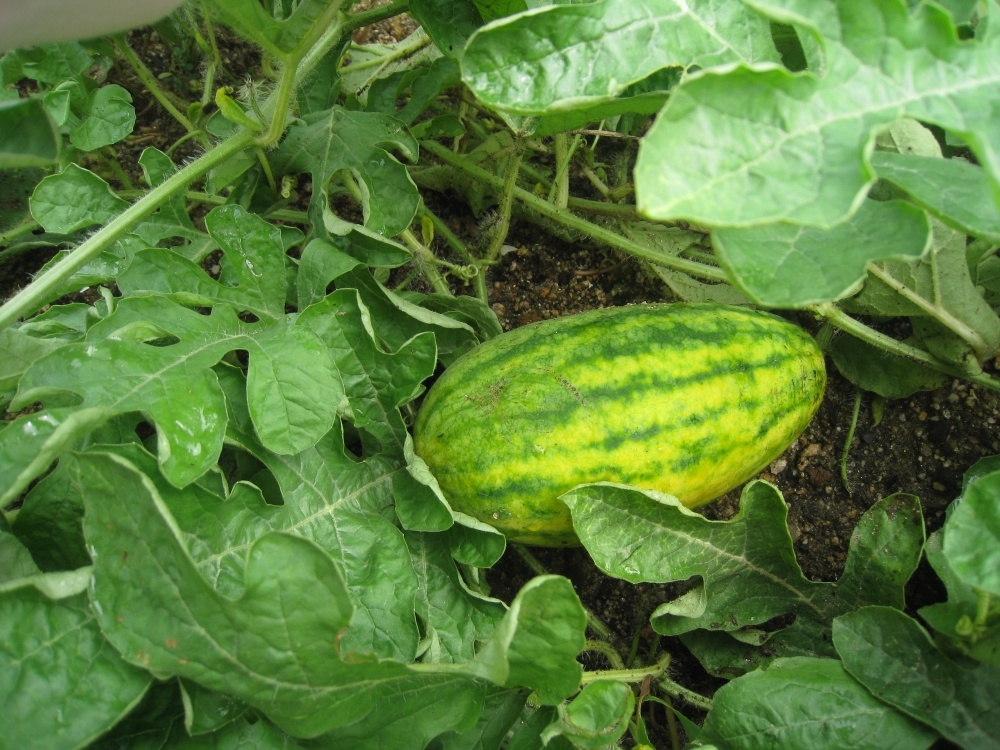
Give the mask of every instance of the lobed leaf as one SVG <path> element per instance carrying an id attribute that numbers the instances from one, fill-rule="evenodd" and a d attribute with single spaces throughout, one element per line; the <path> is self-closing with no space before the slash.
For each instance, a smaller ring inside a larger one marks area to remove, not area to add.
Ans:
<path id="1" fill-rule="evenodd" d="M 613 100 L 632 85 L 669 66 L 708 68 L 728 63 L 774 61 L 778 59 L 766 21 L 737 1 L 679 3 L 675 0 L 646 0 L 625 4 L 604 1 L 595 3 L 555 5 L 533 9 L 495 22 L 472 35 L 461 61 L 463 80 L 481 100 L 491 106 L 519 114 L 537 115 L 588 108 Z"/>
<path id="2" fill-rule="evenodd" d="M 129 205 L 115 195 L 105 181 L 92 172 L 71 163 L 63 172 L 44 178 L 37 186 L 30 200 L 32 215 L 47 231 L 60 234 L 69 234 L 96 224 L 105 224 Z"/>
<path id="3" fill-rule="evenodd" d="M 675 498 L 634 488 L 603 483 L 578 487 L 562 497 L 570 508 L 576 532 L 598 566 L 606 573 L 632 582 L 683 581 L 697 576 L 697 584 L 681 597 L 658 607 L 650 620 L 657 633 L 683 636 L 686 643 L 717 673 L 739 672 L 783 655 L 833 656 L 828 636 L 833 617 L 867 603 L 902 607 L 903 587 L 917 565 L 924 536 L 918 499 L 903 494 L 886 497 L 865 514 L 852 536 L 847 564 L 839 584 L 810 582 L 801 574 L 785 524 L 787 509 L 779 491 L 764 482 L 752 482 L 744 488 L 739 512 L 731 521 L 710 521 L 684 508 Z M 757 629 L 770 619 L 794 613 L 794 624 L 773 634 Z"/>
<path id="4" fill-rule="evenodd" d="M 713 245 L 721 263 L 740 288 L 754 301 L 767 307 L 797 308 L 840 299 L 854 293 L 866 276 L 868 263 L 897 257 L 919 259 L 926 253 L 931 243 L 931 228 L 923 211 L 903 201 L 879 202 L 868 200 L 846 221 L 830 229 L 805 227 L 789 223 L 779 223 L 743 229 L 721 228 L 712 232 Z"/>
<path id="5" fill-rule="evenodd" d="M 684 219 L 713 226 L 744 227 L 780 221 L 823 227 L 831 227 L 855 213 L 876 178 L 869 155 L 876 132 L 904 115 L 938 125 L 963 137 L 985 168 L 996 197 L 1000 184 L 996 114 L 980 104 L 996 96 L 1000 68 L 997 39 L 960 42 L 951 17 L 936 3 L 919 3 L 912 11 L 902 0 L 747 0 L 747 5 L 771 19 L 798 27 L 822 47 L 823 68 L 796 74 L 764 65 L 739 64 L 732 68 L 702 71 L 681 84 L 643 141 L 635 171 L 637 202 L 643 214 L 658 220 Z"/>

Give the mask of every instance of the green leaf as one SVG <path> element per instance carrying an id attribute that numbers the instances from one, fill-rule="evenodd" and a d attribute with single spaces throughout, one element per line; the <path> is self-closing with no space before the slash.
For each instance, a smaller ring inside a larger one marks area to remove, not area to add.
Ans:
<path id="1" fill-rule="evenodd" d="M 32 216 L 49 232 L 68 234 L 96 224 L 105 224 L 130 205 L 115 195 L 105 181 L 95 174 L 74 164 L 70 164 L 63 172 L 44 178 L 36 188 L 30 200 Z"/>
<path id="2" fill-rule="evenodd" d="M 482 25 L 483 20 L 472 0 L 412 0 L 409 11 L 412 17 L 418 21 L 440 51 L 447 57 L 456 59 L 461 55 L 467 40 L 478 27 Z"/>
<path id="3" fill-rule="evenodd" d="M 41 100 L 36 98 L 0 101 L 0 169 L 10 169 L 45 166 L 58 159 L 61 147 L 61 137 L 45 109 Z"/>
<path id="4" fill-rule="evenodd" d="M 13 327 L 0 331 L 0 404 L 5 404 L 10 401 L 16 391 L 19 380 L 24 371 L 35 361 L 58 347 L 62 342 L 30 336 Z"/>
<path id="5" fill-rule="evenodd" d="M 566 706 L 559 706 L 559 721 L 549 725 L 541 734 L 542 741 L 547 744 L 553 737 L 561 735 L 570 740 L 574 746 L 583 750 L 599 750 L 615 743 L 622 737 L 627 729 L 629 720 L 635 708 L 635 698 L 630 687 L 623 683 L 610 680 L 596 680 L 588 685 Z"/>
<path id="6" fill-rule="evenodd" d="M 970 670 L 951 661 L 935 646 L 926 632 L 916 621 L 899 611 L 883 607 L 866 607 L 836 619 L 833 630 L 834 643 L 847 671 L 878 698 L 913 718 L 932 727 L 948 739 L 969 750 L 985 750 L 996 747 L 1000 741 L 1000 668 L 982 665 Z"/>
<path id="7" fill-rule="evenodd" d="M 39 45 L 31 50 L 19 50 L 19 54 L 22 58 L 21 67 L 24 76 L 47 84 L 58 84 L 84 73 L 93 64 L 93 59 L 81 43 L 71 42 Z"/>
<path id="8" fill-rule="evenodd" d="M 92 151 L 119 142 L 132 132 L 135 124 L 135 111 L 133 107 L 131 94 L 120 86 L 112 84 L 97 89 L 88 95 L 81 109 L 81 122 L 70 130 L 70 140 L 74 146 L 84 151 Z"/>
<path id="9" fill-rule="evenodd" d="M 210 690 L 193 681 L 178 679 L 185 711 L 184 725 L 188 734 L 194 736 L 217 732 L 221 727 L 225 727 L 240 719 L 248 708 L 246 703 L 230 695 Z M 258 723 L 268 725 L 272 734 L 281 734 L 277 729 L 263 721 Z M 247 727 L 244 725 L 239 728 L 245 733 Z"/>
<path id="10" fill-rule="evenodd" d="M 150 249 L 137 252 L 128 268 L 118 278 L 118 285 L 126 297 L 145 292 L 156 292 L 187 306 L 209 306 L 219 303 L 226 303 L 241 311 L 248 311 L 263 319 L 274 322 L 284 318 L 285 287 L 283 246 L 279 229 L 237 205 L 214 208 L 204 220 L 213 242 L 218 244 L 232 268 L 235 284 L 226 285 L 215 280 L 194 262 L 169 249 Z"/>
<path id="11" fill-rule="evenodd" d="M 302 255 L 297 286 L 299 308 L 303 310 L 324 298 L 328 286 L 333 281 L 338 290 L 357 290 L 371 318 L 377 327 L 379 337 L 391 350 L 396 351 L 415 336 L 428 331 L 434 332 L 440 359 L 446 365 L 479 342 L 471 325 L 407 301 L 405 297 L 395 294 L 380 284 L 360 261 L 340 249 L 340 242 L 336 245 L 326 241 L 314 240 L 308 244 Z"/>
<path id="12" fill-rule="evenodd" d="M 76 569 L 90 564 L 82 529 L 83 503 L 78 488 L 74 487 L 64 467 L 60 463 L 55 470 L 40 480 L 26 496 L 13 524 L 13 529 L 29 550 L 42 571 L 47 572 Z"/>
<path id="13" fill-rule="evenodd" d="M 103 637 L 84 593 L 92 571 L 89 567 L 66 573 L 36 575 L 0 585 L 0 658 L 0 703 L 3 707 L 5 728 L 0 737 L 0 749 L 45 747 L 55 750 L 83 747 L 109 729 L 143 697 L 153 679 L 147 672 L 127 664 Z"/>
<path id="14" fill-rule="evenodd" d="M 966 236 L 932 219 L 934 238 L 930 252 L 919 260 L 888 260 L 869 270 L 869 277 L 861 293 L 841 303 L 845 310 L 880 315 L 907 315 L 946 325 L 953 339 L 961 331 L 960 347 L 956 351 L 940 344 L 915 330 L 925 347 L 938 357 L 975 370 L 1000 344 L 1000 320 L 972 282 L 966 257 Z"/>
<path id="15" fill-rule="evenodd" d="M 401 121 L 380 113 L 352 112 L 336 106 L 329 110 L 309 115 L 290 128 L 280 148 L 270 157 L 272 166 L 279 174 L 312 173 L 313 187 L 310 214 L 314 225 L 323 226 L 323 215 L 329 212 L 327 186 L 336 171 L 348 169 L 359 182 L 363 199 L 364 225 L 373 232 L 390 237 L 395 236 L 408 227 L 414 216 L 419 203 L 419 194 L 404 166 L 385 149 L 394 148 L 410 161 L 417 161 L 418 146 Z"/>
<path id="16" fill-rule="evenodd" d="M 572 750 L 573 745 L 562 736 L 552 737 L 547 745 L 543 745 L 541 734 L 545 729 L 558 715 L 556 707 L 542 706 L 523 719 L 514 729 L 506 750 L 557 750 Z"/>
<path id="17" fill-rule="evenodd" d="M 945 555 L 951 568 L 960 579 L 968 585 L 989 592 L 994 596 L 1000 596 L 1000 472 L 993 472 L 968 485 L 945 523 L 943 545 Z"/>
<path id="18" fill-rule="evenodd" d="M 947 645 L 954 651 L 995 667 L 1000 667 L 1000 612 L 988 610 L 986 620 L 976 625 L 981 598 L 974 589 L 959 578 L 945 556 L 942 544 L 943 533 L 939 530 L 930 536 L 925 543 L 924 552 L 927 559 L 944 584 L 948 595 L 947 602 L 939 602 L 918 609 L 919 616 L 944 638 L 942 645 Z"/>
<path id="19" fill-rule="evenodd" d="M 30 552 L 17 536 L 12 532 L 5 516 L 0 512 L 0 586 L 7 582 L 36 575 L 41 572 L 35 563 Z"/>
<path id="20" fill-rule="evenodd" d="M 849 675 L 838 661 L 830 659 L 791 658 L 778 660 L 767 669 L 754 671 L 725 685 L 716 692 L 698 742 L 705 745 L 714 745 L 721 750 L 740 750 L 765 747 L 775 750 L 788 750 L 815 747 L 861 750 L 920 750 L 930 745 L 937 737 L 935 733 L 879 701 Z"/>
<path id="21" fill-rule="evenodd" d="M 506 606 L 498 600 L 488 598 L 470 591 L 461 577 L 452 558 L 447 536 L 439 534 L 407 532 L 405 536 L 418 582 L 415 609 L 422 622 L 426 638 L 431 638 L 431 645 L 422 660 L 429 663 L 466 662 L 475 656 L 476 644 L 491 637 L 506 611 Z"/>
<path id="22" fill-rule="evenodd" d="M 949 376 L 930 369 L 910 360 L 890 354 L 878 347 L 846 334 L 840 334 L 827 350 L 839 372 L 852 383 L 865 390 L 873 392 L 885 398 L 906 398 L 918 391 L 938 389 L 949 381 Z M 904 343 L 920 348 L 915 339 L 907 339 Z"/>
<path id="23" fill-rule="evenodd" d="M 489 25 L 471 36 L 461 61 L 463 79 L 480 100 L 493 107 L 520 114 L 537 115 L 574 109 L 589 109 L 614 99 L 632 85 L 669 66 L 708 68 L 729 63 L 778 61 L 767 22 L 739 3 L 728 0 L 719 3 L 643 0 L 622 5 L 605 0 L 596 3 L 559 5 L 537 8 Z"/>
<path id="24" fill-rule="evenodd" d="M 243 323 L 230 306 L 217 303 L 211 316 L 204 316 L 155 295 L 122 299 L 114 313 L 89 329 L 86 342 L 68 345 L 39 360 L 22 376 L 18 399 L 47 401 L 67 392 L 79 395 L 84 407 L 107 409 L 114 413 L 143 410 L 156 425 L 163 471 L 176 486 L 183 486 L 200 476 L 218 460 L 226 423 L 224 404 L 211 366 L 235 349 L 250 351 L 249 378 L 250 405 L 255 426 L 264 444 L 277 452 L 296 453 L 315 443 L 329 429 L 338 409 L 348 408 L 340 375 L 326 347 L 309 327 L 285 321 L 283 253 L 277 231 L 235 205 L 218 208 L 207 222 L 221 244 L 230 249 L 245 282 L 234 302 L 268 316 L 257 323 Z M 268 228 L 263 236 L 256 227 Z"/>
<path id="25" fill-rule="evenodd" d="M 91 600 L 103 631 L 127 659 L 163 675 L 176 674 L 215 690 L 230 693 L 259 708 L 286 731 L 299 736 L 312 736 L 361 720 L 378 700 L 412 690 L 413 706 L 425 705 L 444 690 L 452 712 L 483 700 L 467 679 L 446 675 L 417 673 L 403 664 L 357 654 L 345 661 L 338 646 L 341 632 L 349 627 L 354 608 L 335 562 L 313 542 L 285 533 L 269 533 L 257 539 L 247 551 L 245 591 L 237 601 L 221 595 L 202 577 L 187 552 L 172 517 L 152 483 L 125 460 L 106 454 L 77 454 L 67 458 L 71 475 L 82 488 L 86 508 L 85 533 L 95 561 Z M 454 687 L 464 682 L 461 693 Z"/>
<path id="26" fill-rule="evenodd" d="M 712 233 L 713 245 L 724 268 L 750 298 L 767 307 L 796 308 L 839 299 L 853 293 L 866 276 L 868 262 L 897 257 L 919 259 L 931 245 L 931 228 L 923 211 L 903 201 L 879 202 L 868 200 L 848 220 L 830 229 L 812 228 L 783 223 L 740 229 L 718 229 Z"/>
<path id="27" fill-rule="evenodd" d="M 262 718 L 251 721 L 248 717 L 240 716 L 212 734 L 190 737 L 184 734 L 183 729 L 175 725 L 169 735 L 169 740 L 162 746 L 162 750 L 299 750 L 305 746 L 283 732 L 272 723 Z"/>
<path id="28" fill-rule="evenodd" d="M 88 750 L 121 750 L 125 748 L 137 750 L 162 750 L 171 734 L 176 737 L 184 735 L 184 708 L 177 680 L 172 679 L 164 682 L 155 681 L 140 702 L 119 722 L 110 731 L 88 747 Z"/>
<path id="29" fill-rule="evenodd" d="M 955 159 L 945 159 L 876 151 L 872 155 L 872 164 L 880 178 L 890 181 L 906 192 L 917 204 L 951 226 L 963 232 L 994 243 L 1000 243 L 1000 208 L 994 200 L 985 171 L 980 167 Z"/>
<path id="30" fill-rule="evenodd" d="M 29 198 L 38 182 L 46 176 L 44 170 L 34 167 L 5 171 L 4 178 L 0 183 L 0 227 L 0 231 L 6 232 L 16 228 L 30 220 Z M 0 123 L 4 115 L 0 112 Z M 0 154 L 4 147 L 0 146 Z"/>
<path id="31" fill-rule="evenodd" d="M 525 705 L 527 695 L 527 691 L 494 688 L 487 692 L 482 712 L 475 726 L 463 732 L 449 732 L 442 735 L 437 739 L 437 745 L 430 745 L 437 750 L 499 750 L 508 732 L 518 719 Z"/>
<path id="32" fill-rule="evenodd" d="M 532 688 L 543 705 L 556 705 L 579 690 L 583 667 L 575 660 L 585 645 L 586 614 L 570 582 L 561 576 L 547 575 L 534 578 L 523 587 L 514 599 L 492 638 L 465 667 L 472 673 L 502 686 L 524 686 Z"/>
<path id="33" fill-rule="evenodd" d="M 598 566 L 607 574 L 633 582 L 684 581 L 697 575 L 701 582 L 679 598 L 661 605 L 650 618 L 655 631 L 665 635 L 687 634 L 699 628 L 736 634 L 741 640 L 719 634 L 697 642 L 715 653 L 709 668 L 720 673 L 732 666 L 742 670 L 783 655 L 832 655 L 828 634 L 834 617 L 867 603 L 902 607 L 904 585 L 917 566 L 924 537 L 919 502 L 912 496 L 899 494 L 883 499 L 863 516 L 851 539 L 845 571 L 838 584 L 807 581 L 797 563 L 786 525 L 787 508 L 778 490 L 759 480 L 744 487 L 739 513 L 729 521 L 711 521 L 683 507 L 674 497 L 606 483 L 581 486 L 562 496 L 573 516 L 574 529 Z M 755 629 L 774 617 L 795 613 L 794 625 L 771 635 Z M 753 648 L 767 642 L 766 650 Z"/>
<path id="34" fill-rule="evenodd" d="M 313 447 L 297 455 L 279 455 L 266 450 L 255 438 L 247 407 L 242 375 L 230 368 L 218 368 L 230 411 L 227 438 L 230 444 L 253 455 L 267 467 L 279 485 L 285 505 L 271 518 L 272 529 L 293 532 L 318 544 L 340 564 L 355 608 L 353 623 L 340 642 L 343 653 L 372 652 L 410 662 L 416 653 L 418 634 L 413 610 L 418 583 L 403 535 L 390 520 L 392 475 L 403 470 L 402 456 L 392 457 L 392 443 L 384 443 L 385 452 L 367 456 L 361 462 L 347 452 L 339 419 L 332 430 Z M 245 554 L 244 548 L 234 548 L 235 554 Z"/>
<path id="35" fill-rule="evenodd" d="M 658 220 L 684 219 L 714 226 L 751 226 L 780 221 L 830 228 L 857 210 L 876 177 L 868 155 L 878 130 L 905 115 L 938 125 L 964 138 L 983 165 L 996 193 L 1000 186 L 996 113 L 980 105 L 996 96 L 1000 39 L 960 43 L 951 18 L 935 3 L 920 3 L 912 11 L 900 0 L 747 0 L 747 5 L 779 23 L 793 24 L 822 48 L 823 70 L 795 74 L 768 66 L 740 64 L 730 69 L 706 70 L 683 81 L 643 141 L 635 172 L 637 202 L 643 214 Z"/>
<path id="36" fill-rule="evenodd" d="M 473 0 L 481 15 L 484 21 L 489 21 L 523 11 L 528 7 L 525 0 Z"/>
<path id="37" fill-rule="evenodd" d="M 332 4 L 330 0 L 303 0 L 292 6 L 291 12 L 284 16 L 283 5 L 278 3 L 262 5 L 258 0 L 212 0 L 212 5 L 223 21 L 263 47 L 271 54 L 282 60 L 305 38 L 312 28 L 324 15 L 325 11 L 333 5 L 335 11 L 341 3 Z"/>
<path id="38" fill-rule="evenodd" d="M 27 489 L 32 481 L 43 474 L 60 454 L 89 433 L 98 428 L 114 416 L 114 410 L 102 407 L 80 409 L 66 408 L 50 409 L 19 417 L 0 431 L 0 508 L 5 507 Z"/>

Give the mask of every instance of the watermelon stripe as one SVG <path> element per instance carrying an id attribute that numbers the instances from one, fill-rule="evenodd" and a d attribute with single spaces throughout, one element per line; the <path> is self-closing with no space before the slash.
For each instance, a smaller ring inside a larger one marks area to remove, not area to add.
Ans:
<path id="1" fill-rule="evenodd" d="M 575 543 L 568 512 L 557 496 L 578 483 L 604 480 L 633 484 L 674 494 L 691 507 L 707 502 L 753 475 L 777 455 L 800 433 L 819 404 L 825 384 L 824 359 L 810 336 L 774 315 L 715 305 L 652 305 L 603 310 L 528 326 L 496 338 L 461 358 L 434 385 L 420 410 L 415 430 L 416 451 L 428 462 L 453 506 L 498 527 L 517 541 L 555 545 Z"/>

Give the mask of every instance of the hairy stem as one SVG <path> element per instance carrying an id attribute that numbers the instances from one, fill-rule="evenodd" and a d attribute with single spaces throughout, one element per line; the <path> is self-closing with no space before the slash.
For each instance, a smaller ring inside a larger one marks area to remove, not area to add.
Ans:
<path id="1" fill-rule="evenodd" d="M 0 234 L 0 247 L 2 247 L 19 237 L 32 232 L 40 226 L 39 222 L 32 220 L 2 234 Z"/>
<path id="2" fill-rule="evenodd" d="M 570 229 L 577 231 L 605 244 L 635 256 L 672 269 L 682 271 L 698 277 L 714 281 L 728 281 L 726 274 L 722 269 L 662 253 L 625 238 L 618 234 L 580 218 L 566 209 L 560 209 L 523 189 L 515 187 L 513 193 L 515 197 L 540 214 Z M 502 190 L 504 186 L 504 180 L 470 163 L 434 141 L 424 140 L 419 143 L 427 151 L 473 178 Z"/>
<path id="3" fill-rule="evenodd" d="M 505 171 L 499 209 L 499 217 L 494 229 L 489 246 L 485 255 L 485 261 L 490 262 L 496 260 L 507 236 L 510 224 L 511 212 L 517 176 L 524 149 L 518 145 L 509 160 Z"/>
<path id="4" fill-rule="evenodd" d="M 453 296 L 447 283 L 436 267 L 437 261 L 432 252 L 417 239 L 410 229 L 406 229 L 400 235 L 404 242 L 413 252 L 419 268 L 436 292 L 449 296 Z"/>
<path id="5" fill-rule="evenodd" d="M 131 48 L 124 33 L 111 36 L 117 47 L 149 91 L 168 112 L 175 119 L 189 132 L 196 132 L 197 128 L 189 120 L 174 104 L 156 82 L 156 78 L 143 62 L 139 59 Z M 207 145 L 207 138 L 202 134 L 203 143 Z"/>
<path id="6" fill-rule="evenodd" d="M 663 675 L 669 666 L 670 660 L 670 655 L 665 653 L 656 664 L 648 667 L 633 669 L 622 669 L 587 671 L 582 675 L 581 685 L 585 685 L 598 680 L 612 680 L 629 683 L 642 683 L 648 675 L 655 680 Z"/>
<path id="7" fill-rule="evenodd" d="M 176 173 L 130 206 L 102 229 L 80 245 L 31 284 L 22 290 L 0 309 L 0 331 L 20 318 L 33 313 L 51 300 L 61 285 L 76 271 L 116 241 L 144 217 L 153 212 L 175 194 L 184 190 L 186 186 L 215 166 L 252 144 L 252 133 L 242 132 L 225 141 Z"/>
<path id="8" fill-rule="evenodd" d="M 874 263 L 869 263 L 867 269 L 870 273 L 892 289 L 905 299 L 911 302 L 964 340 L 974 351 L 978 360 L 982 362 L 994 354 L 979 334 L 939 304 L 930 301 L 915 292 L 894 277 L 882 267 Z M 937 280 L 937 274 L 933 277 Z"/>
<path id="9" fill-rule="evenodd" d="M 625 670 L 625 664 L 622 660 L 620 655 L 611 645 L 604 641 L 600 640 L 586 640 L 584 648 L 584 652 L 594 652 L 602 654 L 607 658 L 613 669 L 618 670 Z"/>
<path id="10" fill-rule="evenodd" d="M 851 423 L 846 438 L 840 464 L 842 481 L 847 492 L 850 494 L 851 490 L 848 476 L 847 465 L 847 460 L 851 444 L 853 440 L 857 424 L 862 397 L 862 392 L 860 388 L 857 388 Z"/>
<path id="11" fill-rule="evenodd" d="M 712 707 L 712 700 L 684 687 L 664 676 L 656 680 L 658 688 L 672 697 L 681 699 L 693 706 L 708 712 Z"/>
<path id="12" fill-rule="evenodd" d="M 850 317 L 832 303 L 823 303 L 810 308 L 815 312 L 825 318 L 834 326 L 893 355 L 909 359 L 936 371 L 977 384 L 996 392 L 1000 392 L 1000 381 L 984 373 L 973 375 L 961 372 L 938 360 L 927 352 L 898 341 L 877 331 Z"/>

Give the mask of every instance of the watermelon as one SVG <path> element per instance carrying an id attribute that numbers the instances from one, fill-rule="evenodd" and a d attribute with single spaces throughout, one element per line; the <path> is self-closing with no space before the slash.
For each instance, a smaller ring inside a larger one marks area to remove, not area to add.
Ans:
<path id="1" fill-rule="evenodd" d="M 713 500 L 752 477 L 784 451 L 806 427 L 822 400 L 826 379 L 823 354 L 809 334 L 794 325 L 770 313 L 714 304 L 646 304 L 599 310 L 525 326 L 492 339 L 455 361 L 430 389 L 418 413 L 414 429 L 415 451 L 427 462 L 453 508 L 495 526 L 511 540 L 531 545 L 558 547 L 578 544 L 567 506 L 558 497 L 578 484 L 603 481 L 627 484 L 671 494 L 691 509 Z"/>

